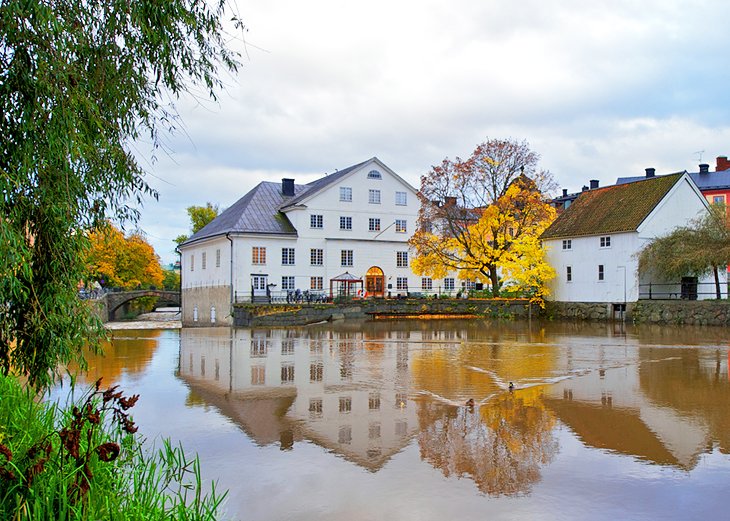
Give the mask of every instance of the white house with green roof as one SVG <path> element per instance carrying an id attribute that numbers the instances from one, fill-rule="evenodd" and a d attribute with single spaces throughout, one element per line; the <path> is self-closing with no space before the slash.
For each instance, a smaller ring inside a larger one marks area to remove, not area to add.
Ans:
<path id="1" fill-rule="evenodd" d="M 541 236 L 547 251 L 547 261 L 558 273 L 551 283 L 551 299 L 560 302 L 602 302 L 620 305 L 646 298 L 673 298 L 706 299 L 715 298 L 713 276 L 698 280 L 689 277 L 681 281 L 660 280 L 648 273 L 640 273 L 638 267 L 638 254 L 648 242 L 692 221 L 708 210 L 708 203 L 689 175 L 683 172 L 664 176 L 651 177 L 636 182 L 593 189 L 583 192 L 552 224 Z"/>
<path id="2" fill-rule="evenodd" d="M 285 300 L 290 291 L 315 295 L 361 290 L 375 296 L 394 296 L 421 288 L 422 280 L 411 271 L 408 241 L 416 224 L 419 203 L 415 189 L 378 159 L 374 157 L 304 185 L 295 184 L 294 179 L 283 179 L 282 183 L 262 182 L 180 246 L 181 259 L 183 325 L 232 324 L 231 310 L 234 302 Z"/>

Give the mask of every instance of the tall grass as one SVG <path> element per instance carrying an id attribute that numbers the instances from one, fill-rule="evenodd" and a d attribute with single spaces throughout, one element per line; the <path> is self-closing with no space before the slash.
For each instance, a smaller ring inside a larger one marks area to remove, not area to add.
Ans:
<path id="1" fill-rule="evenodd" d="M 0 375 L 0 519 L 17 520 L 219 520 L 219 510 L 226 493 L 218 494 L 213 483 L 210 493 L 203 492 L 198 458 L 188 458 L 181 447 L 166 441 L 157 449 L 147 451 L 139 439 L 129 411 L 137 401 L 137 396 L 126 397 L 115 387 L 100 391 L 100 381 L 74 404 L 62 408 L 56 404 L 39 401 L 13 377 Z"/>

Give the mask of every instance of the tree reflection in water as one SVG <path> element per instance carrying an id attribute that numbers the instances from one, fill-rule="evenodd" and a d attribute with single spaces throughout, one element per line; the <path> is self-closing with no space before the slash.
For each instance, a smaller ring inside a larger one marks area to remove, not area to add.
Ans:
<path id="1" fill-rule="evenodd" d="M 421 458 L 443 472 L 444 476 L 470 477 L 481 492 L 493 496 L 523 494 L 529 492 L 532 485 L 540 481 L 540 468 L 550 463 L 558 452 L 558 443 L 553 434 L 555 419 L 544 406 L 539 387 L 501 395 L 478 407 L 456 407 L 434 402 L 420 402 L 418 410 L 420 429 L 418 440 Z"/>

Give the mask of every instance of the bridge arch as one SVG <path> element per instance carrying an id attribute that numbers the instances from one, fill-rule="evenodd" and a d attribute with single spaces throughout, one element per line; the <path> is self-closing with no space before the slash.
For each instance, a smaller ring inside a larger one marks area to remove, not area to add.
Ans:
<path id="1" fill-rule="evenodd" d="M 157 297 L 177 306 L 181 305 L 180 291 L 156 290 L 148 289 L 150 290 L 138 290 L 119 292 L 110 292 L 105 295 L 107 311 L 107 321 L 111 320 L 116 310 L 125 304 L 134 300 L 145 297 Z"/>

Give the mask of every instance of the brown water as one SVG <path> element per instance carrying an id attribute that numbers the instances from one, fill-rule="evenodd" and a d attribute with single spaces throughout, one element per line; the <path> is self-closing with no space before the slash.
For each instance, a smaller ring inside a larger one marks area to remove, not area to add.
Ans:
<path id="1" fill-rule="evenodd" d="M 205 478 L 230 491 L 226 504 L 228 519 L 286 520 L 607 519 L 727 519 L 730 482 L 730 388 L 728 370 L 730 332 L 720 328 L 622 327 L 617 325 L 494 323 L 482 321 L 388 321 L 315 326 L 297 329 L 260 330 L 215 328 L 156 331 L 116 331 L 106 358 L 92 358 L 87 382 L 102 376 L 141 396 L 134 417 L 151 443 L 162 436 L 180 440 L 187 449 L 200 453 Z"/>

